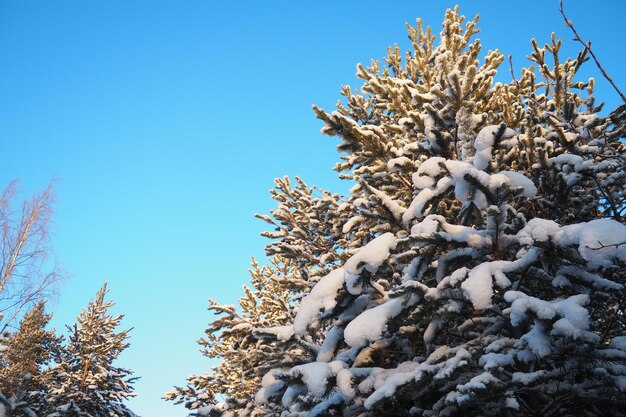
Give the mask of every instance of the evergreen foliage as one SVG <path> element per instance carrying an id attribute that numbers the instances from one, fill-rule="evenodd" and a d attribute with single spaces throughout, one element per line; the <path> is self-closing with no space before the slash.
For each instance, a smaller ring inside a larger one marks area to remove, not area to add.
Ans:
<path id="1" fill-rule="evenodd" d="M 123 402 L 134 395 L 132 384 L 135 379 L 130 370 L 115 366 L 114 362 L 128 345 L 129 330 L 117 331 L 123 316 L 114 316 L 108 311 L 115 303 L 104 299 L 108 291 L 106 284 L 98 291 L 95 299 L 81 312 L 73 326 L 66 326 L 70 332 L 68 339 L 56 336 L 55 331 L 44 329 L 52 317 L 45 313 L 44 302 L 39 302 L 24 316 L 15 332 L 7 334 L 0 343 L 0 416 L 14 417 L 136 417 Z"/>
<path id="2" fill-rule="evenodd" d="M 45 328 L 52 317 L 45 313 L 45 303 L 41 300 L 31 310 L 26 313 L 20 322 L 17 331 L 8 334 L 3 340 L 0 355 L 0 392 L 9 397 L 16 396 L 23 382 L 25 376 L 30 375 L 29 390 L 37 390 L 41 385 L 41 371 L 51 360 L 54 354 L 60 349 L 61 338 L 57 337 L 54 330 L 46 330 Z"/>
<path id="3" fill-rule="evenodd" d="M 28 386 L 30 382 L 30 375 L 26 375 L 22 380 L 21 384 L 14 395 L 10 397 L 5 396 L 1 391 L 0 394 L 0 416 L 5 417 L 19 416 L 32 417 L 38 417 L 31 408 L 30 404 L 32 401 L 28 392 Z"/>
<path id="4" fill-rule="evenodd" d="M 165 394 L 165 399 L 185 404 L 187 408 L 208 413 L 228 409 L 240 415 L 262 416 L 266 414 L 267 408 L 258 406 L 252 399 L 260 388 L 263 376 L 273 368 L 293 366 L 310 359 L 315 346 L 298 343 L 293 337 L 292 323 L 299 303 L 303 295 L 309 292 L 309 287 L 341 259 L 347 259 L 341 248 L 345 246 L 340 229 L 349 217 L 346 208 L 337 195 L 309 186 L 297 176 L 294 185 L 288 177 L 275 179 L 276 187 L 271 193 L 279 206 L 268 215 L 256 215 L 275 229 L 262 235 L 274 240 L 266 248 L 269 264 L 261 267 L 254 259 L 250 271 L 251 288 L 244 285 L 244 295 L 239 301 L 239 309 L 210 300 L 209 310 L 218 316 L 208 327 L 205 338 L 198 341 L 205 356 L 223 360 L 209 373 L 189 376 L 186 387 L 179 387 Z M 215 405 L 215 398 L 228 398 L 224 404 Z"/>
<path id="5" fill-rule="evenodd" d="M 132 382 L 136 379 L 132 377 L 132 371 L 114 365 L 114 363 L 122 351 L 128 347 L 129 330 L 116 331 L 124 315 L 113 315 L 109 310 L 115 303 L 104 299 L 108 291 L 106 283 L 97 293 L 95 298 L 79 315 L 74 326 L 67 326 L 70 334 L 66 345 L 54 359 L 56 364 L 47 373 L 47 384 L 46 403 L 51 417 L 70 415 L 89 417 L 130 417 L 135 416 L 122 401 L 133 396 Z"/>
<path id="6" fill-rule="evenodd" d="M 193 409 L 209 406 L 209 398 L 225 394 L 229 399 L 229 406 L 255 414 L 255 406 L 245 400 L 253 396 L 260 387 L 263 374 L 287 360 L 283 357 L 286 346 L 269 346 L 257 340 L 253 333 L 255 328 L 284 325 L 288 329 L 293 317 L 293 302 L 291 298 L 294 293 L 283 285 L 286 279 L 295 273 L 289 262 L 284 262 L 278 258 L 271 258 L 271 264 L 261 267 L 254 261 L 250 270 L 252 288 L 244 286 L 244 295 L 239 301 L 239 311 L 233 306 L 220 304 L 211 299 L 209 310 L 219 317 L 214 320 L 206 331 L 206 337 L 199 340 L 204 355 L 210 358 L 223 358 L 223 364 L 215 368 L 212 373 L 191 376 L 186 387 L 177 389 L 165 395 L 167 399 L 176 399 L 178 403 L 185 402 L 186 407 Z M 283 335 L 279 332 L 274 332 L 279 340 L 286 341 L 291 337 L 292 332 Z"/>
<path id="7" fill-rule="evenodd" d="M 561 41 L 554 37 L 543 46 L 532 40 L 531 66 L 508 84 L 493 82 L 504 55 L 490 50 L 482 61 L 476 18 L 468 21 L 456 9 L 447 11 L 439 39 L 419 21 L 408 28 L 412 49 L 403 55 L 397 45 L 388 49 L 385 61 L 357 67 L 357 75 L 363 82 L 360 92 L 345 86 L 336 112 L 313 108 L 324 124 L 322 132 L 340 139 L 339 151 L 344 152 L 335 170 L 355 183 L 346 199 L 324 192 L 315 199 L 301 180 L 295 188 L 280 179 L 273 194 L 279 209 L 261 218 L 277 228 L 265 235 L 274 240 L 266 250 L 275 257 L 273 267 L 252 269 L 252 287 L 240 301 L 241 313 L 234 307 L 211 303 L 211 310 L 224 314 L 208 327 L 203 354 L 223 360 L 210 374 L 190 377 L 187 387 L 166 394 L 201 415 L 246 416 L 469 416 L 584 416 L 626 415 L 626 323 L 624 297 L 626 280 L 625 171 L 625 105 L 602 117 L 593 93 L 594 80 L 580 81 L 575 76 L 587 58 L 585 49 L 574 59 L 559 56 Z"/>

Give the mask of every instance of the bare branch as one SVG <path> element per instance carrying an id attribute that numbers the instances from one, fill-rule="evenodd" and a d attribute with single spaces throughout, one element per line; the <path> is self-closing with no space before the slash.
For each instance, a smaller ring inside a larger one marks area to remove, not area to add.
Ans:
<path id="1" fill-rule="evenodd" d="M 626 97 L 617 86 L 611 77 L 607 73 L 602 66 L 599 61 L 595 54 L 591 48 L 591 42 L 589 41 L 585 42 L 580 36 L 576 30 L 574 26 L 572 21 L 568 19 L 564 11 L 563 0 L 560 0 L 560 12 L 564 20 L 566 25 L 571 29 L 574 35 L 574 40 L 575 40 L 582 44 L 592 57 L 596 65 L 601 72 L 604 77 L 612 86 L 619 95 L 624 103 L 626 103 Z"/>
<path id="2" fill-rule="evenodd" d="M 514 85 L 519 86 L 519 82 L 515 76 L 514 71 L 513 63 L 513 59 L 511 53 L 510 55 L 509 53 L 508 58 L 510 73 L 512 77 L 512 81 Z"/>
<path id="3" fill-rule="evenodd" d="M 590 247 L 588 246 L 586 247 L 592 250 L 599 250 L 605 248 L 612 247 L 616 247 L 616 248 L 622 245 L 626 245 L 626 241 L 618 243 L 605 245 L 598 241 L 597 243 L 601 246 L 595 247 Z"/>
<path id="4" fill-rule="evenodd" d="M 25 201 L 19 211 L 15 210 L 16 182 L 12 182 L 1 194 L 0 199 L 0 307 L 1 331 L 5 330 L 17 320 L 22 312 L 37 301 L 48 297 L 53 286 L 63 275 L 57 266 L 47 259 L 51 250 L 49 231 L 52 214 L 53 193 L 51 184 L 42 192 Z"/>

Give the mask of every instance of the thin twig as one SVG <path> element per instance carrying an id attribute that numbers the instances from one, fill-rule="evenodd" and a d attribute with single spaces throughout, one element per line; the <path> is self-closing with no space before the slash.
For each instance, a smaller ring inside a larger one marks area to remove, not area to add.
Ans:
<path id="1" fill-rule="evenodd" d="M 590 247 L 588 246 L 586 247 L 592 250 L 599 250 L 605 248 L 611 247 L 615 247 L 618 248 L 619 246 L 626 245 L 626 241 L 618 243 L 605 245 L 603 244 L 599 241 L 596 242 L 601 246 L 597 247 Z"/>
<path id="2" fill-rule="evenodd" d="M 621 217 L 616 205 L 611 196 L 605 192 L 605 191 L 595 176 L 593 177 L 592 177 L 599 190 L 604 198 L 606 199 L 614 213 L 613 218 L 618 221 L 620 221 Z"/>
<path id="3" fill-rule="evenodd" d="M 514 73 L 514 69 L 513 65 L 512 56 L 510 53 L 508 56 L 508 59 L 510 71 L 512 78 L 513 83 L 515 86 L 519 86 L 519 82 L 516 78 Z"/>
<path id="4" fill-rule="evenodd" d="M 626 103 L 626 97 L 617 86 L 614 82 L 612 78 L 608 75 L 600 63 L 598 59 L 591 48 L 591 41 L 586 42 L 582 39 L 576 30 L 574 26 L 572 21 L 568 19 L 564 11 L 563 4 L 563 0 L 560 0 L 560 12 L 563 17 L 566 24 L 571 29 L 575 36 L 574 40 L 575 40 L 582 44 L 592 57 L 596 65 L 601 72 L 605 79 L 609 82 L 619 95 L 624 103 Z"/>

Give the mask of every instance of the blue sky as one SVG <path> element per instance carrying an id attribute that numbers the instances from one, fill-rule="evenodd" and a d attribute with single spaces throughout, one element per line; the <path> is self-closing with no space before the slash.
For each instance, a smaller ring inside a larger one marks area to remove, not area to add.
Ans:
<path id="1" fill-rule="evenodd" d="M 207 371 L 211 363 L 201 356 L 195 343 L 211 318 L 206 311 L 208 297 L 234 304 L 246 279 L 251 256 L 262 257 L 265 242 L 259 235 L 265 226 L 252 215 L 274 207 L 268 193 L 276 176 L 297 175 L 323 188 L 345 193 L 347 185 L 339 182 L 331 169 L 337 159 L 334 140 L 319 135 L 321 123 L 313 117 L 312 103 L 332 110 L 342 84 L 355 84 L 355 64 L 383 57 L 387 46 L 397 42 L 404 50 L 408 44 L 404 24 L 420 17 L 438 31 L 445 9 L 455 3 L 440 1 L 396 1 L 391 8 L 377 1 L 295 2 L 269 0 L 262 2 L 157 1 L 59 2 L 4 1 L 0 3 L 0 131 L 0 184 L 19 178 L 24 196 L 37 192 L 54 179 L 56 196 L 54 234 L 55 255 L 69 275 L 54 306 L 54 325 L 59 329 L 72 321 L 106 279 L 118 312 L 126 314 L 124 327 L 133 327 L 131 346 L 120 361 L 141 376 L 131 407 L 143 417 L 185 416 L 185 410 L 160 401 L 161 394 L 176 384 L 183 384 L 187 375 Z M 480 11 L 484 50 L 497 48 L 513 56 L 517 74 L 531 48 L 529 38 L 547 41 L 552 30 L 566 40 L 564 49 L 572 54 L 578 49 L 558 14 L 558 1 L 537 0 L 520 2 L 461 1 L 461 11 L 469 17 Z M 569 14 L 583 37 L 591 40 L 608 72 L 624 87 L 623 19 L 626 7 L 622 1 L 605 1 L 592 7 L 568 0 Z M 611 108 L 620 102 L 590 62 L 584 71 L 598 78 L 597 96 Z M 502 68 L 502 81 L 509 81 L 508 67 Z"/>

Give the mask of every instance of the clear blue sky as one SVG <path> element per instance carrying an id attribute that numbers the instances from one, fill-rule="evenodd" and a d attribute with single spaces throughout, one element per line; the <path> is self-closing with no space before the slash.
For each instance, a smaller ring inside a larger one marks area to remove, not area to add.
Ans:
<path id="1" fill-rule="evenodd" d="M 206 310 L 208 297 L 234 304 L 245 281 L 251 256 L 262 257 L 265 241 L 257 235 L 265 226 L 252 215 L 274 207 L 268 193 L 276 176 L 299 175 L 311 183 L 340 192 L 348 188 L 335 179 L 336 142 L 319 134 L 320 125 L 310 108 L 313 102 L 332 110 L 342 84 L 355 84 L 355 64 L 382 57 L 389 44 L 407 45 L 404 24 L 420 16 L 438 32 L 445 9 L 455 3 L 440 1 L 352 2 L 328 1 L 302 2 L 269 0 L 244 2 L 190 1 L 60 1 L 52 2 L 6 1 L 0 2 L 0 135 L 0 184 L 19 177 L 24 196 L 34 193 L 56 178 L 55 255 L 72 277 L 64 284 L 54 309 L 56 329 L 72 321 L 106 279 L 118 312 L 126 313 L 125 327 L 133 327 L 131 345 L 120 361 L 142 377 L 130 407 L 144 417 L 184 416 L 186 410 L 160 401 L 161 394 L 176 384 L 183 384 L 187 375 L 206 371 L 211 364 L 199 354 L 195 340 L 201 337 L 210 317 Z M 559 15 L 557 0 L 512 1 L 462 1 L 462 12 L 469 16 L 481 11 L 480 37 L 486 48 L 513 54 L 517 73 L 530 49 L 529 38 L 547 41 L 552 30 L 566 39 L 566 51 L 578 50 Z M 606 69 L 625 87 L 624 70 L 624 1 L 580 2 L 569 0 L 569 14 L 584 38 L 591 39 Z M 589 62 L 586 71 L 598 77 L 597 97 L 614 107 L 619 101 Z M 505 65 L 501 79 L 510 79 Z"/>

